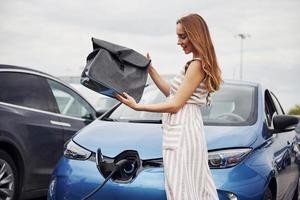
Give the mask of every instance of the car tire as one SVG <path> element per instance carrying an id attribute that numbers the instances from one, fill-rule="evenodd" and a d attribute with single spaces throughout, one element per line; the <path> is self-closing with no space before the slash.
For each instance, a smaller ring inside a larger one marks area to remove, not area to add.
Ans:
<path id="1" fill-rule="evenodd" d="M 265 192 L 264 195 L 263 200 L 273 200 L 274 199 L 273 196 L 271 189 L 268 187 Z"/>
<path id="2" fill-rule="evenodd" d="M 296 185 L 296 189 L 292 200 L 299 200 L 300 199 L 299 196 L 299 191 L 300 183 L 299 185 L 300 181 L 300 177 L 299 176 L 297 187 Z"/>
<path id="3" fill-rule="evenodd" d="M 18 195 L 18 175 L 16 166 L 13 160 L 9 154 L 4 151 L 0 149 L 0 182 L 2 182 L 2 184 L 0 184 L 0 199 L 4 199 L 5 200 L 9 199 L 12 200 L 16 200 Z"/>

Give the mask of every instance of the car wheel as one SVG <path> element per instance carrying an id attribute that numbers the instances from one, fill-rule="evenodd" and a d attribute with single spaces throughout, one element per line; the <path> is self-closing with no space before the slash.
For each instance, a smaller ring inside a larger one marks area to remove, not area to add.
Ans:
<path id="1" fill-rule="evenodd" d="M 274 199 L 273 196 L 271 189 L 268 187 L 265 192 L 264 195 L 264 196 L 263 200 L 273 200 Z"/>
<path id="2" fill-rule="evenodd" d="M 17 182 L 18 178 L 16 165 L 15 164 L 11 157 L 4 151 L 0 150 L 0 199 L 7 200 L 12 200 L 16 199 L 17 195 Z"/>
<path id="3" fill-rule="evenodd" d="M 297 186 L 293 197 L 293 200 L 299 200 L 300 199 L 299 196 L 299 191 L 300 183 L 299 185 L 300 181 L 300 177 L 299 177 Z"/>

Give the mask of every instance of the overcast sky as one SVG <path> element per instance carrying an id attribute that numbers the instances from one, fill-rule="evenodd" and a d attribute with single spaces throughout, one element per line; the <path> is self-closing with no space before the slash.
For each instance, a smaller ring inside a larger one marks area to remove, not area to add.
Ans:
<path id="1" fill-rule="evenodd" d="M 182 16 L 191 13 L 197 13 L 204 17 L 209 27 L 224 79 L 239 79 L 240 59 L 240 39 L 234 36 L 240 33 L 251 35 L 244 42 L 243 64 L 244 68 L 243 79 L 261 83 L 266 87 L 270 88 L 277 96 L 286 111 L 296 104 L 300 104 L 300 0 L 180 0 L 90 0 L 86 1 L 82 0 L 0 0 L 0 63 L 24 66 L 40 70 L 56 76 L 79 76 L 85 64 L 85 60 L 92 47 L 90 38 L 94 37 L 132 48 L 143 54 L 150 53 L 153 64 L 161 74 L 175 74 L 191 56 L 186 54 L 176 45 L 177 39 L 175 29 L 176 20 Z"/>

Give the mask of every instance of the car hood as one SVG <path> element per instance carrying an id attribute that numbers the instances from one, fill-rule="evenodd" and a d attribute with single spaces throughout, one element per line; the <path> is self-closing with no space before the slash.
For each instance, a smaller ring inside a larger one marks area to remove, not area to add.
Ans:
<path id="1" fill-rule="evenodd" d="M 96 120 L 94 122 L 82 129 L 74 136 L 73 141 L 85 148 L 95 152 L 100 148 L 103 154 L 109 157 L 114 157 L 123 151 L 128 150 L 137 150 L 141 159 L 145 159 L 162 158 L 162 124 L 139 123 L 117 122 L 111 122 Z M 236 147 L 249 147 L 257 139 L 255 126 L 205 126 L 205 134 L 208 150 Z"/>

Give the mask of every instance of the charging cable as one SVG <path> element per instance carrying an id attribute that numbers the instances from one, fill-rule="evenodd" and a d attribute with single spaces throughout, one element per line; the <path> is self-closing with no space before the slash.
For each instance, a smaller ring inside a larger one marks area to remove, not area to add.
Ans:
<path id="1" fill-rule="evenodd" d="M 80 200 L 86 200 L 88 199 L 102 188 L 106 183 L 118 170 L 122 169 L 123 165 L 127 163 L 128 161 L 125 159 L 121 159 L 123 160 L 118 161 L 115 165 L 112 171 L 111 172 L 103 182 L 103 183 L 87 195 L 83 198 Z M 97 152 L 96 160 L 102 162 L 102 157 L 101 151 L 99 148 Z M 99 171 L 100 170 L 98 161 L 97 163 L 97 167 Z M 99 157 L 100 155 L 101 157 Z"/>

